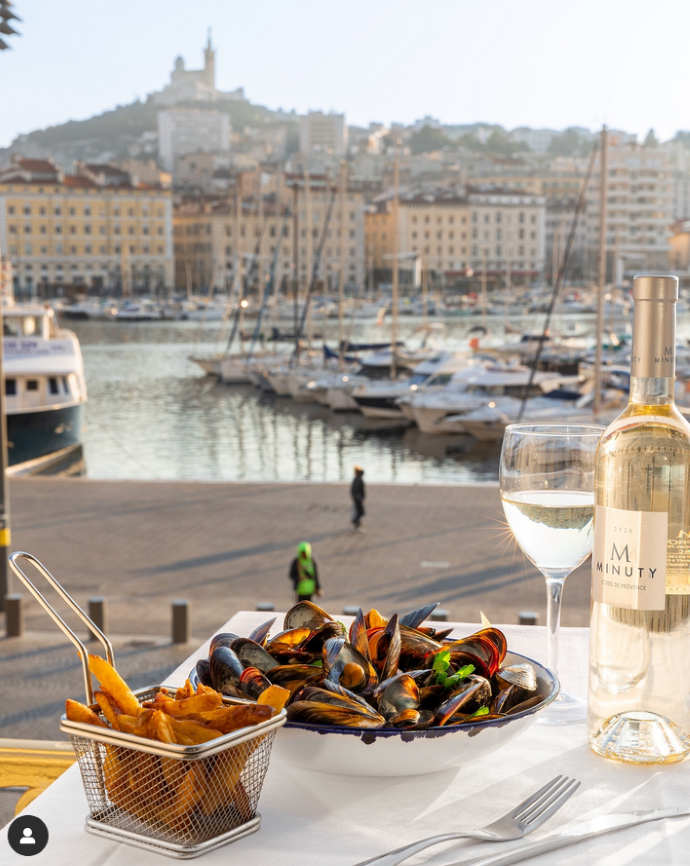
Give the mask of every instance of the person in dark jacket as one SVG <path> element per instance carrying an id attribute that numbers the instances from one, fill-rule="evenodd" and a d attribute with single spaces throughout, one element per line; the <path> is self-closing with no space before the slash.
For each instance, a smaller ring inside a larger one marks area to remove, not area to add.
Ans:
<path id="1" fill-rule="evenodd" d="M 303 542 L 298 545 L 297 554 L 291 565 L 289 575 L 294 587 L 298 601 L 311 600 L 313 595 L 320 597 L 322 593 L 319 581 L 317 562 L 313 559 L 311 545 L 307 542 Z"/>
<path id="2" fill-rule="evenodd" d="M 365 513 L 364 505 L 365 491 L 364 478 L 363 480 L 364 470 L 359 466 L 354 466 L 355 475 L 351 485 L 351 497 L 353 501 L 352 523 L 355 530 L 361 530 Z"/>

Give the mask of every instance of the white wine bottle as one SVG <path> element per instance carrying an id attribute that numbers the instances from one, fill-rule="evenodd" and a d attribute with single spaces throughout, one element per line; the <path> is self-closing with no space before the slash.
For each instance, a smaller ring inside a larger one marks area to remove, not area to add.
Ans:
<path id="1" fill-rule="evenodd" d="M 675 350 L 675 307 L 678 296 L 678 278 L 666 276 L 636 276 L 633 286 L 634 314 L 629 406 L 605 431 L 599 444 L 596 457 L 594 537 L 592 560 L 592 594 L 588 713 L 588 734 L 591 747 L 602 756 L 638 763 L 662 763 L 681 760 L 690 749 L 690 427 L 674 404 Z"/>

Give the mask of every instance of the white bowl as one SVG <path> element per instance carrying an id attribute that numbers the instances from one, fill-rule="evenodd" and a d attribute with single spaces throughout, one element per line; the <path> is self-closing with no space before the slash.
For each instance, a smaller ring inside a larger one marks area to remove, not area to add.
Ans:
<path id="1" fill-rule="evenodd" d="M 367 730 L 306 724 L 289 721 L 277 733 L 272 753 L 276 759 L 295 766 L 326 773 L 360 776 L 402 776 L 426 774 L 459 767 L 484 757 L 508 744 L 531 725 L 539 712 L 556 698 L 560 687 L 556 676 L 542 665 L 518 653 L 507 652 L 503 665 L 529 662 L 536 671 L 540 693 L 547 697 L 537 706 L 501 719 L 414 731 L 391 729 Z"/>

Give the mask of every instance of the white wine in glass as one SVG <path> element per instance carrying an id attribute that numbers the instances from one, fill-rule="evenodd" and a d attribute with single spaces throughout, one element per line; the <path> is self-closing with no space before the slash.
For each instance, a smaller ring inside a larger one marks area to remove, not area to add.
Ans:
<path id="1" fill-rule="evenodd" d="M 590 556 L 593 541 L 594 471 L 596 447 L 604 429 L 593 425 L 520 425 L 509 425 L 504 436 L 500 468 L 500 492 L 506 518 L 518 544 L 527 557 L 545 575 L 547 587 L 547 665 L 554 673 L 558 673 L 558 639 L 564 579 Z M 585 720 L 586 704 L 584 699 L 561 692 L 557 700 L 542 716 L 545 721 L 565 723 Z"/>

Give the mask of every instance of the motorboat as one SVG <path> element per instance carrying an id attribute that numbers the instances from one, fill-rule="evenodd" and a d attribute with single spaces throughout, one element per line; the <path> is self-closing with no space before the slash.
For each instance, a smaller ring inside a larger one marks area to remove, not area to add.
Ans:
<path id="1" fill-rule="evenodd" d="M 458 353 L 442 352 L 417 365 L 407 379 L 396 381 L 375 382 L 357 387 L 352 393 L 353 399 L 364 416 L 370 418 L 402 420 L 410 420 L 400 405 L 400 398 L 425 390 L 429 386 L 437 389 L 448 384 L 454 374 L 471 363 L 471 356 L 466 353 Z"/>
<path id="2" fill-rule="evenodd" d="M 579 376 L 565 376 L 556 373 L 534 372 L 521 365 L 495 366 L 477 369 L 470 368 L 455 375 L 443 391 L 413 401 L 412 406 L 415 422 L 422 432 L 432 434 L 442 434 L 462 432 L 457 416 L 485 407 L 488 403 L 504 397 L 522 399 L 532 379 L 530 398 L 553 392 L 560 392 L 559 396 L 577 399 L 580 395 L 578 388 L 580 381 Z M 453 425 L 444 425 L 443 420 L 450 416 L 456 416 L 456 420 Z"/>
<path id="3" fill-rule="evenodd" d="M 4 364 L 9 466 L 44 457 L 80 443 L 84 403 L 88 400 L 80 344 L 74 332 L 58 327 L 53 309 L 34 304 L 18 304 L 4 307 Z"/>
<path id="4" fill-rule="evenodd" d="M 120 322 L 145 321 L 158 321 L 162 319 L 162 315 L 160 310 L 154 302 L 148 300 L 136 301 L 126 301 L 122 306 L 117 309 L 114 319 Z"/>

